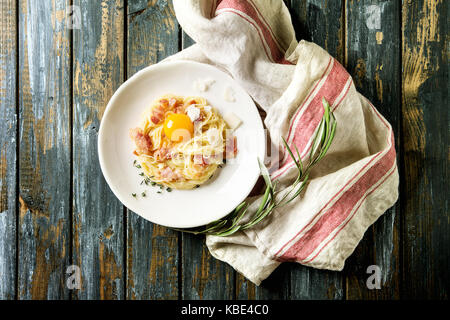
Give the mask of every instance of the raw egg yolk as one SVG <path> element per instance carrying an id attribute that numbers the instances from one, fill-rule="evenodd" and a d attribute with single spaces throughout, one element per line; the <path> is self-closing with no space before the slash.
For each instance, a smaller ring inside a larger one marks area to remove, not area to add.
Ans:
<path id="1" fill-rule="evenodd" d="M 194 130 L 194 126 L 191 120 L 187 115 L 183 114 L 169 114 L 166 118 L 164 122 L 164 132 L 167 137 L 171 140 L 175 142 L 187 141 L 192 138 Z"/>

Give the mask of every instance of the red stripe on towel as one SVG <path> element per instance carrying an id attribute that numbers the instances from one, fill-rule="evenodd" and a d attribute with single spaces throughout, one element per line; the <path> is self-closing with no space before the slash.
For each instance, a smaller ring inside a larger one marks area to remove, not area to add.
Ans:
<path id="1" fill-rule="evenodd" d="M 321 243 L 338 227 L 343 223 L 352 212 L 354 207 L 363 199 L 370 188 L 381 180 L 395 164 L 395 158 L 396 154 L 393 144 L 389 151 L 376 163 L 367 170 L 367 171 L 354 185 L 344 192 L 340 199 L 319 218 L 312 228 L 311 228 L 284 253 L 280 256 L 280 260 L 285 261 L 302 261 L 312 254 Z"/>
<path id="2" fill-rule="evenodd" d="M 312 224 L 315 219 L 338 195 L 340 195 L 343 190 L 361 173 L 365 168 L 371 164 L 371 162 L 375 160 L 381 152 L 381 151 L 376 154 L 358 171 L 341 189 L 323 206 L 318 213 L 316 213 L 309 223 L 306 225 L 293 237 L 284 245 L 279 249 L 275 256 L 278 256 L 283 249 L 287 246 L 301 233 L 310 225 Z"/>
<path id="3" fill-rule="evenodd" d="M 236 14 L 244 19 L 250 23 L 256 28 L 264 46 L 265 42 L 270 50 L 270 54 L 267 54 L 269 58 L 275 62 L 282 64 L 293 64 L 284 58 L 284 53 L 279 48 L 276 41 L 272 35 L 274 34 L 263 21 L 259 18 L 258 13 L 255 9 L 249 2 L 241 0 L 223 0 L 216 6 L 216 10 L 222 10 L 218 15 L 224 12 L 231 12 Z M 239 14 L 237 11 L 242 12 Z M 246 18 L 249 17 L 250 19 Z"/>
<path id="4" fill-rule="evenodd" d="M 276 256 L 304 231 L 304 230 L 314 222 L 314 225 L 303 235 L 287 250 L 279 258 L 280 261 L 298 261 L 303 263 L 310 262 L 329 244 L 353 217 L 360 206 L 368 196 L 378 188 L 395 170 L 391 173 L 373 190 L 368 193 L 367 192 L 372 186 L 378 183 L 395 164 L 396 156 L 394 137 L 391 127 L 389 125 L 370 102 L 369 100 L 365 99 L 384 125 L 388 128 L 391 133 L 387 141 L 391 146 L 384 156 L 368 169 L 362 177 L 341 196 L 341 198 L 316 221 L 316 217 L 327 207 L 329 203 L 347 187 L 382 151 L 374 155 L 371 160 L 358 171 L 322 208 L 311 220 L 312 221 L 305 226 L 274 255 Z M 323 241 L 337 227 L 342 224 L 351 212 L 354 212 L 348 220 L 338 231 L 335 236 L 331 239 L 321 248 L 317 254 L 305 262 L 304 261 Z M 352 210 L 359 201 L 361 203 L 356 210 Z"/>
<path id="5" fill-rule="evenodd" d="M 337 99 L 345 88 L 350 76 L 343 66 L 335 59 L 332 68 L 322 86 L 318 89 L 307 106 L 301 105 L 297 110 L 295 114 L 292 118 L 287 140 L 291 149 L 294 150 L 295 145 L 298 149 L 301 154 L 302 153 L 316 130 L 324 113 L 322 98 L 326 99 L 330 105 L 334 105 Z M 291 157 L 288 157 L 279 169 L 273 173 L 272 178 L 275 179 L 279 177 L 289 169 L 294 163 Z M 343 98 L 347 95 L 349 86 L 343 97 L 335 106 L 335 109 L 342 102 Z M 305 108 L 304 112 L 300 115 L 300 111 Z M 304 103 L 310 98 L 307 96 Z M 322 76 L 318 83 L 324 78 Z M 292 141 L 290 142 L 292 136 Z"/>
<path id="6" fill-rule="evenodd" d="M 361 206 L 364 202 L 366 198 L 380 187 L 395 171 L 396 167 L 396 163 L 393 169 L 376 187 L 372 190 L 366 194 L 355 210 L 351 210 L 353 211 L 352 215 L 341 227 L 331 239 L 327 241 L 317 253 L 307 261 L 303 261 L 303 263 L 309 263 L 313 261 L 328 245 L 331 241 L 333 241 L 337 236 L 352 219 L 355 215 Z"/>

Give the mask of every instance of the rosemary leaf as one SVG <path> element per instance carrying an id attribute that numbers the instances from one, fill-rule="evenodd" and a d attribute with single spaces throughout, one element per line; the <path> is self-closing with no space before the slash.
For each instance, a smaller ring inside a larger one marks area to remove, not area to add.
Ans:
<path id="1" fill-rule="evenodd" d="M 173 228 L 179 231 L 195 234 L 206 234 L 226 237 L 233 234 L 238 231 L 251 228 L 269 216 L 275 209 L 286 205 L 292 201 L 298 198 L 308 183 L 309 175 L 311 170 L 326 154 L 330 147 L 335 135 L 337 124 L 336 120 L 328 102 L 323 98 L 324 113 L 314 136 L 309 154 L 308 162 L 304 164 L 301 159 L 299 150 L 294 143 L 297 159 L 286 141 L 282 138 L 284 144 L 298 171 L 296 179 L 286 190 L 277 190 L 278 181 L 272 181 L 269 172 L 261 160 L 258 159 L 260 170 L 266 185 L 265 191 L 258 208 L 245 223 L 241 222 L 243 218 L 248 212 L 249 206 L 245 201 L 238 206 L 227 216 L 223 218 L 212 222 L 205 226 L 196 228 L 184 229 Z M 150 183 L 154 186 L 154 181 Z"/>

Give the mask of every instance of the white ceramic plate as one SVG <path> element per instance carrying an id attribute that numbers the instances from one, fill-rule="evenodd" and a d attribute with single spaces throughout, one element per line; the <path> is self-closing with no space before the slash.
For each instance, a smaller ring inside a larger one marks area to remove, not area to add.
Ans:
<path id="1" fill-rule="evenodd" d="M 228 75 L 212 66 L 193 62 L 166 62 L 161 64 L 150 66 L 135 74 L 118 89 L 109 101 L 101 123 L 98 139 L 99 160 L 103 174 L 112 191 L 123 204 L 147 220 L 164 226 L 183 228 L 200 226 L 221 218 L 229 213 L 246 198 L 255 184 L 260 173 L 257 158 L 263 159 L 265 152 L 265 138 L 262 122 L 256 107 L 247 93 Z M 192 95 L 202 96 L 224 116 L 227 111 L 232 111 L 242 120 L 242 124 L 234 133 L 237 138 L 238 153 L 236 158 L 229 161 L 215 172 L 214 177 L 199 188 L 191 190 L 175 190 L 168 192 L 157 193 L 159 188 L 139 184 L 142 180 L 139 169 L 133 166 L 133 161 L 137 158 L 132 153 L 135 147 L 129 136 L 129 129 L 138 126 L 142 112 L 158 97 L 168 93 L 185 96 Z M 203 81 L 210 78 L 215 81 L 206 92 L 201 92 L 193 85 L 196 80 Z M 224 93 L 228 87 L 234 94 L 235 102 L 226 102 Z M 137 193 L 137 198 L 133 197 L 131 193 Z M 140 195 L 145 191 L 146 197 Z"/>

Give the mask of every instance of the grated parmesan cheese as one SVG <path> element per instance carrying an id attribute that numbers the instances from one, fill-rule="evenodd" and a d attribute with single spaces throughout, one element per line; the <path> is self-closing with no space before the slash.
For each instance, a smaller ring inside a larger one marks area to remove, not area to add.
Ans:
<path id="1" fill-rule="evenodd" d="M 231 87 L 229 87 L 229 86 L 225 88 L 224 95 L 224 99 L 228 102 L 235 102 L 236 100 L 234 94 L 234 92 Z"/>
<path id="2" fill-rule="evenodd" d="M 186 109 L 186 113 L 191 120 L 193 122 L 197 120 L 200 116 L 200 109 L 192 105 L 191 105 Z"/>
<path id="3" fill-rule="evenodd" d="M 238 128 L 242 122 L 240 118 L 236 116 L 233 112 L 229 112 L 225 114 L 223 118 L 227 124 L 230 128 L 230 129 L 234 130 Z"/>
<path id="4" fill-rule="evenodd" d="M 207 79 L 201 80 L 199 79 L 195 81 L 194 84 L 195 89 L 196 89 L 202 92 L 208 91 L 210 87 L 215 81 L 214 79 Z"/>

